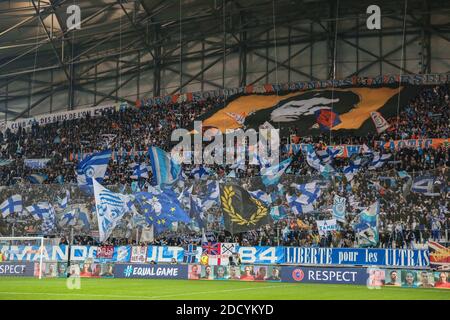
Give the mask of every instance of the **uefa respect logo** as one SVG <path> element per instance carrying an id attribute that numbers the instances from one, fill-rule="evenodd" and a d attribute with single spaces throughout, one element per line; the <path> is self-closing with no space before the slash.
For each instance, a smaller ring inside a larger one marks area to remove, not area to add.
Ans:
<path id="1" fill-rule="evenodd" d="M 280 140 L 279 129 L 261 126 L 257 132 L 255 129 L 242 130 L 244 129 L 227 129 L 225 133 L 216 128 L 209 128 L 203 131 L 203 126 L 201 121 L 194 121 L 194 128 L 191 132 L 185 129 L 177 129 L 172 132 L 171 139 L 172 142 L 179 142 L 174 147 L 171 152 L 172 159 L 177 162 L 185 164 L 230 165 L 238 164 L 246 159 L 246 154 L 250 164 L 259 164 L 264 163 L 273 166 L 279 164 L 279 158 Z M 204 143 L 208 144 L 204 148 Z"/>

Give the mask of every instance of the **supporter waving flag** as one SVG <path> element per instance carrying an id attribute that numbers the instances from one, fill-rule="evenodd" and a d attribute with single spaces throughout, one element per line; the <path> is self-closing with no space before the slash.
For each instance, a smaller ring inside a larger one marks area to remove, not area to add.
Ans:
<path id="1" fill-rule="evenodd" d="M 22 212 L 23 206 L 22 200 L 22 196 L 20 195 L 13 195 L 7 199 L 1 204 L 0 205 L 0 213 L 2 214 L 3 218 L 5 218 L 11 214 L 16 212 L 18 213 Z"/>
<path id="2" fill-rule="evenodd" d="M 106 150 L 101 152 L 93 154 L 87 157 L 78 164 L 76 172 L 77 176 L 78 186 L 93 186 L 93 179 L 95 179 L 100 183 L 102 182 L 105 176 L 108 164 L 111 158 L 112 153 L 111 150 Z"/>
<path id="3" fill-rule="evenodd" d="M 94 179 L 93 181 L 95 201 L 99 232 L 99 238 L 100 242 L 106 241 L 116 226 L 128 210 L 127 206 L 128 200 L 127 196 L 117 193 L 112 192 L 104 187 Z"/>
<path id="4" fill-rule="evenodd" d="M 132 179 L 149 178 L 149 173 L 148 175 L 149 170 L 148 166 L 144 163 L 142 164 L 136 164 L 133 168 L 133 174 L 129 177 Z"/>
<path id="5" fill-rule="evenodd" d="M 161 149 L 157 147 L 152 147 L 148 150 L 149 154 L 153 176 L 153 182 L 157 185 L 168 184 L 172 183 L 177 180 L 180 174 L 181 170 L 181 165 L 171 158 L 170 154 Z"/>
<path id="6" fill-rule="evenodd" d="M 361 167 L 361 159 L 359 158 L 354 161 L 350 160 L 350 164 L 349 165 L 344 167 L 343 172 L 343 173 L 347 179 L 347 181 L 349 181 L 353 180 L 354 176 L 358 173 Z"/>

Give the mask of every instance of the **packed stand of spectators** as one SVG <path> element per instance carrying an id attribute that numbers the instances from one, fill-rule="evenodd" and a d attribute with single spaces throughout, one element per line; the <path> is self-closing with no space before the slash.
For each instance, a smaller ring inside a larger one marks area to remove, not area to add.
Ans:
<path id="1" fill-rule="evenodd" d="M 369 206 L 376 198 L 380 198 L 380 247 L 408 247 L 430 240 L 448 239 L 450 219 L 448 186 L 450 159 L 450 149 L 443 145 L 438 148 L 413 148 L 405 147 L 399 150 L 386 150 L 374 146 L 374 141 L 388 142 L 393 139 L 448 138 L 450 129 L 450 111 L 449 84 L 433 87 L 424 87 L 417 96 L 402 109 L 399 116 L 387 120 L 393 126 L 382 134 L 369 134 L 365 136 L 331 137 L 327 134 L 313 137 L 301 137 L 299 143 L 312 143 L 317 151 L 329 144 L 359 144 L 368 146 L 373 152 L 391 153 L 394 157 L 381 168 L 368 172 L 364 170 L 357 175 L 352 182 L 332 180 L 315 206 L 315 211 L 299 217 L 294 215 L 286 202 L 285 192 L 296 193 L 289 185 L 292 177 L 302 177 L 303 183 L 314 178 L 318 173 L 307 164 L 303 154 L 293 162 L 289 173 L 281 182 L 288 189 L 276 195 L 274 203 L 285 208 L 287 217 L 258 230 L 233 236 L 223 230 L 220 208 L 214 207 L 209 210 L 207 230 L 213 230 L 216 240 L 251 245 L 268 245 L 352 247 L 356 245 L 355 233 L 351 227 L 353 215 L 357 215 L 361 208 Z M 131 154 L 109 163 L 107 184 L 116 186 L 119 190 L 130 189 L 131 185 L 141 190 L 147 189 L 152 178 L 140 179 L 137 185 L 130 177 L 129 163 L 149 162 L 146 154 L 138 151 L 146 150 L 152 144 L 170 151 L 170 135 L 175 128 L 187 128 L 196 117 L 225 104 L 222 98 L 214 98 L 199 102 L 169 104 L 161 106 L 146 106 L 106 112 L 103 116 L 62 122 L 39 127 L 35 125 L 29 130 L 8 131 L 4 134 L 0 133 L 0 159 L 11 159 L 12 163 L 0 169 L 0 186 L 13 186 L 4 189 L 2 199 L 18 190 L 27 190 L 26 198 L 53 201 L 64 186 L 55 187 L 51 193 L 42 186 L 37 195 L 25 179 L 30 173 L 42 172 L 49 176 L 43 185 L 53 185 L 64 181 L 65 185 L 76 184 L 75 168 L 77 163 L 76 155 L 100 151 L 110 147 Z M 315 220 L 331 219 L 330 209 L 335 194 L 353 198 L 353 205 L 348 204 L 348 221 L 342 225 L 340 231 L 318 236 Z M 398 177 L 398 171 L 405 171 L 416 177 L 429 172 L 439 180 L 438 196 L 430 197 L 411 192 L 404 186 L 412 181 Z M 201 242 L 201 233 L 180 226 L 178 231 L 168 231 L 156 236 L 150 243 L 177 245 Z M 243 185 L 247 183 L 249 190 L 256 190 L 263 187 L 253 182 L 259 174 L 260 166 L 248 165 L 244 171 L 237 171 L 237 176 Z M 135 244 L 134 233 L 130 228 L 130 217 L 126 218 L 118 229 L 124 229 L 124 237 L 112 237 L 107 243 L 114 244 Z M 51 158 L 47 169 L 31 170 L 23 165 L 24 158 Z M 93 199 L 84 197 L 76 188 L 72 188 L 72 201 L 85 202 L 88 212 L 94 204 Z M 38 222 L 31 225 L 15 225 L 16 232 L 23 233 L 38 229 Z M 217 179 L 223 178 L 230 172 L 230 168 L 212 166 Z M 94 238 L 79 235 L 73 242 L 79 244 L 98 244 Z M 335 159 L 334 166 L 341 169 L 353 159 Z M 0 234 L 10 234 L 11 226 L 0 223 Z M 92 209 L 89 214 L 92 222 L 90 229 L 95 230 L 95 218 Z M 111 142 L 101 135 L 115 135 Z M 293 155 L 287 152 L 282 154 L 282 159 Z M 81 235 L 85 231 L 82 226 L 77 230 Z M 66 228 L 62 233 L 66 240 L 68 236 Z M 187 172 L 193 167 L 184 167 Z M 381 175 L 388 179 L 379 179 Z"/>

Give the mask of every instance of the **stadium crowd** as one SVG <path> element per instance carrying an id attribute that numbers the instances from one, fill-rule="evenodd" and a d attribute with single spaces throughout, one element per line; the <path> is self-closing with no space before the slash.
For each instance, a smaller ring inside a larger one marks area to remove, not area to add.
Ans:
<path id="1" fill-rule="evenodd" d="M 329 133 L 312 137 L 300 137 L 298 142 L 314 144 L 316 150 L 324 148 L 326 143 L 361 144 L 375 152 L 392 153 L 392 158 L 384 166 L 375 170 L 361 170 L 351 182 L 332 178 L 312 211 L 300 216 L 295 215 L 287 203 L 285 195 L 297 192 L 290 186 L 293 181 L 300 183 L 312 181 L 319 174 L 305 162 L 305 156 L 284 152 L 281 157 L 297 156 L 288 173 L 281 179 L 282 191 L 279 186 L 267 191 L 274 194 L 274 204 L 284 208 L 285 216 L 272 224 L 257 230 L 232 236 L 224 232 L 220 207 L 214 205 L 207 213 L 207 231 L 214 231 L 214 237 L 220 241 L 252 245 L 267 245 L 352 247 L 356 245 L 355 233 L 352 227 L 354 217 L 378 198 L 380 199 L 379 247 L 410 247 L 431 240 L 449 239 L 450 224 L 448 183 L 449 179 L 450 153 L 448 146 L 421 148 L 404 147 L 398 150 L 385 150 L 375 145 L 374 141 L 427 138 L 450 138 L 450 85 L 424 87 L 401 111 L 397 117 L 387 119 L 392 128 L 380 134 L 369 133 L 365 136 L 331 136 L 331 142 Z M 98 244 L 94 237 L 84 235 L 95 229 L 96 221 L 93 211 L 93 197 L 87 198 L 76 188 L 75 167 L 82 155 L 110 148 L 117 151 L 108 166 L 106 184 L 115 186 L 120 190 L 144 190 L 150 185 L 151 177 L 137 181 L 130 178 L 131 172 L 129 165 L 135 163 L 149 162 L 145 150 L 153 144 L 170 151 L 170 135 L 175 128 L 186 128 L 199 116 L 224 104 L 224 98 L 210 98 L 199 102 L 173 103 L 160 106 L 145 106 L 105 112 L 102 116 L 61 122 L 43 126 L 33 125 L 30 130 L 24 130 L 0 132 L 0 159 L 6 159 L 11 162 L 0 167 L 0 185 L 3 189 L 0 201 L 19 191 L 25 198 L 24 202 L 30 205 L 32 201 L 54 201 L 70 185 L 71 202 L 84 204 L 89 214 L 90 226 L 82 225 L 76 231 L 75 244 Z M 336 194 L 347 198 L 347 223 L 340 224 L 341 230 L 320 236 L 314 221 L 333 218 L 330 209 Z M 176 245 L 201 242 L 202 233 L 197 229 L 193 231 L 180 224 L 177 231 L 169 230 L 155 236 L 153 240 L 145 243 Z M 436 177 L 434 197 L 410 191 L 412 178 L 424 174 L 430 174 Z M 239 182 L 251 191 L 263 188 L 257 178 L 261 167 L 254 165 L 247 165 L 245 170 L 237 171 Z M 108 239 L 109 244 L 135 244 L 134 232 L 129 215 L 117 229 L 124 229 L 124 236 Z M 14 223 L 15 234 L 38 232 L 39 223 L 28 218 L 26 223 Z M 45 169 L 30 169 L 24 163 L 25 158 L 50 158 Z M 41 185 L 30 185 L 26 178 L 35 173 L 45 174 L 46 178 Z M 213 165 L 214 179 L 226 178 L 231 169 Z M 11 224 L 0 218 L 0 234 L 11 234 Z M 334 168 L 342 168 L 355 158 L 341 159 L 335 158 Z M 62 235 L 62 241 L 69 241 L 69 228 L 58 227 L 57 235 Z M 410 177 L 398 175 L 404 170 Z M 192 167 L 185 166 L 184 170 L 188 172 Z"/>

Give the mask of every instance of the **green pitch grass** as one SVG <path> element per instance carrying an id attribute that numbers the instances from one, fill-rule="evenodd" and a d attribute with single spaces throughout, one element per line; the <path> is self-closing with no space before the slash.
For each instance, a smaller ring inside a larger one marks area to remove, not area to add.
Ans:
<path id="1" fill-rule="evenodd" d="M 412 289 L 387 287 L 370 290 L 364 286 L 315 284 L 279 283 L 263 283 L 220 281 L 157 280 L 139 279 L 81 279 L 81 289 L 69 290 L 66 285 L 66 279 L 7 278 L 0 278 L 0 299 L 14 300 L 34 299 L 43 300 L 83 300 L 104 299 L 123 300 L 127 299 L 138 300 L 194 300 L 198 299 L 207 300 L 250 300 L 267 299 L 271 300 L 322 299 L 364 299 L 411 300 L 417 299 L 450 300 L 450 290 L 438 289 Z"/>

